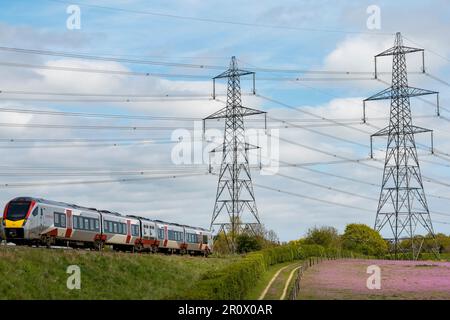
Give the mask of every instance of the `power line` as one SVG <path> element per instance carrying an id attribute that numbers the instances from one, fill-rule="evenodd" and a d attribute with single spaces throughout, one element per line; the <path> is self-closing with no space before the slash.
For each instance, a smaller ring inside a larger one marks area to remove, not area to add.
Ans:
<path id="1" fill-rule="evenodd" d="M 26 68 L 48 70 L 58 71 L 79 72 L 87 73 L 108 74 L 120 75 L 133 76 L 158 77 L 163 77 L 184 78 L 193 79 L 208 80 L 212 78 L 209 76 L 198 75 L 182 74 L 153 73 L 147 72 L 128 71 L 116 70 L 102 69 L 82 68 L 76 67 L 54 66 L 35 65 L 31 64 L 0 61 L 0 66 L 20 68 Z"/>
<path id="2" fill-rule="evenodd" d="M 332 205 L 337 206 L 354 209 L 368 212 L 372 212 L 373 211 L 367 209 L 345 204 L 340 203 L 319 198 L 314 197 L 288 191 L 264 185 L 254 183 L 254 186 L 265 189 L 273 191 L 290 195 L 318 202 Z"/>
<path id="3" fill-rule="evenodd" d="M 101 180 L 94 180 L 72 181 L 50 181 L 23 183 L 10 183 L 0 184 L 0 188 L 22 188 L 43 186 L 50 187 L 54 186 L 71 185 L 86 185 L 95 184 L 114 183 L 137 182 L 152 180 L 169 179 L 207 175 L 207 173 L 203 173 L 199 174 L 191 174 L 175 175 L 156 177 L 134 178 L 107 179 Z"/>
<path id="4" fill-rule="evenodd" d="M 366 145 L 355 141 L 343 138 L 330 134 L 322 132 L 312 129 L 310 129 L 304 126 L 294 124 L 288 121 L 284 121 L 271 117 L 268 116 L 268 118 L 277 121 L 281 121 L 284 123 L 296 128 L 302 129 L 316 134 L 328 137 L 333 139 L 352 144 L 364 147 L 364 148 L 368 148 L 370 147 Z M 351 125 L 349 124 L 339 123 L 336 121 L 329 121 L 333 123 L 331 124 L 337 126 L 342 126 L 347 127 Z"/>
<path id="5" fill-rule="evenodd" d="M 208 98 L 213 96 L 210 94 L 207 95 L 203 94 L 173 94 L 171 93 L 155 95 L 147 94 L 123 93 L 118 94 L 116 93 L 103 93 L 63 92 L 47 92 L 37 91 L 15 90 L 0 90 L 1 95 L 7 94 L 8 95 L 34 95 L 57 96 L 61 96 L 94 97 L 122 97 L 145 98 L 197 98 L 201 97 Z"/>
<path id="6" fill-rule="evenodd" d="M 362 198 L 367 200 L 378 201 L 377 199 L 367 196 L 351 192 L 329 186 L 314 182 L 284 174 L 278 173 L 276 173 L 276 175 L 282 177 L 309 185 L 317 187 L 324 189 L 333 191 L 337 192 L 356 197 Z"/>

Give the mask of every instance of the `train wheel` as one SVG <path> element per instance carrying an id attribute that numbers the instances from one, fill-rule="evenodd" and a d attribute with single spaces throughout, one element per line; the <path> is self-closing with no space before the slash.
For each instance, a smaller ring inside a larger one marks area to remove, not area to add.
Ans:
<path id="1" fill-rule="evenodd" d="M 96 240 L 94 243 L 94 249 L 97 251 L 102 251 L 104 247 L 104 242 L 99 240 Z"/>
<path id="2" fill-rule="evenodd" d="M 41 243 L 47 247 L 48 248 L 50 248 L 52 245 L 54 241 L 54 239 L 52 237 L 48 236 L 42 236 L 41 239 Z"/>

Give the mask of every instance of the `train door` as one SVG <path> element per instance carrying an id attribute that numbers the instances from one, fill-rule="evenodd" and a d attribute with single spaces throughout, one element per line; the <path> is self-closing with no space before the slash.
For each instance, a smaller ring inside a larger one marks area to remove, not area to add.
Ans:
<path id="1" fill-rule="evenodd" d="M 39 234 L 41 234 L 44 230 L 45 228 L 44 223 L 45 207 L 40 207 L 39 210 Z"/>
<path id="2" fill-rule="evenodd" d="M 36 206 L 31 213 L 25 226 L 25 228 L 29 230 L 29 233 L 28 237 L 31 238 L 38 238 L 39 236 L 39 229 L 40 225 L 39 216 L 39 208 L 40 207 Z"/>

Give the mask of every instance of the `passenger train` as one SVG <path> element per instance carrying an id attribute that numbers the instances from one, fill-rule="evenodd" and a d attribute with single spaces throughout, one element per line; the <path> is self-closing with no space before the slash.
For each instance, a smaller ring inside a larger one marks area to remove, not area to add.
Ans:
<path id="1" fill-rule="evenodd" d="M 206 229 L 144 218 L 138 216 L 128 215 L 49 200 L 29 197 L 17 197 L 8 202 L 4 210 L 2 225 L 4 235 L 7 241 L 20 245 L 45 245 L 49 247 L 55 245 L 90 248 L 101 251 L 105 245 L 110 245 L 114 250 L 140 252 L 161 252 L 198 254 L 209 255 L 212 251 L 212 233 Z"/>

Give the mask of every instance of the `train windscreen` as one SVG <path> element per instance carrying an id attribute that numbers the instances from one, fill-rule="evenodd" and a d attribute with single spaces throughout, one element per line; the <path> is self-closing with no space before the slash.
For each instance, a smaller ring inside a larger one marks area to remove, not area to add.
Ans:
<path id="1" fill-rule="evenodd" d="M 27 201 L 22 201 L 18 202 L 11 202 L 9 203 L 6 215 L 6 219 L 13 221 L 16 221 L 21 220 L 25 218 L 30 206 L 31 202 Z"/>

